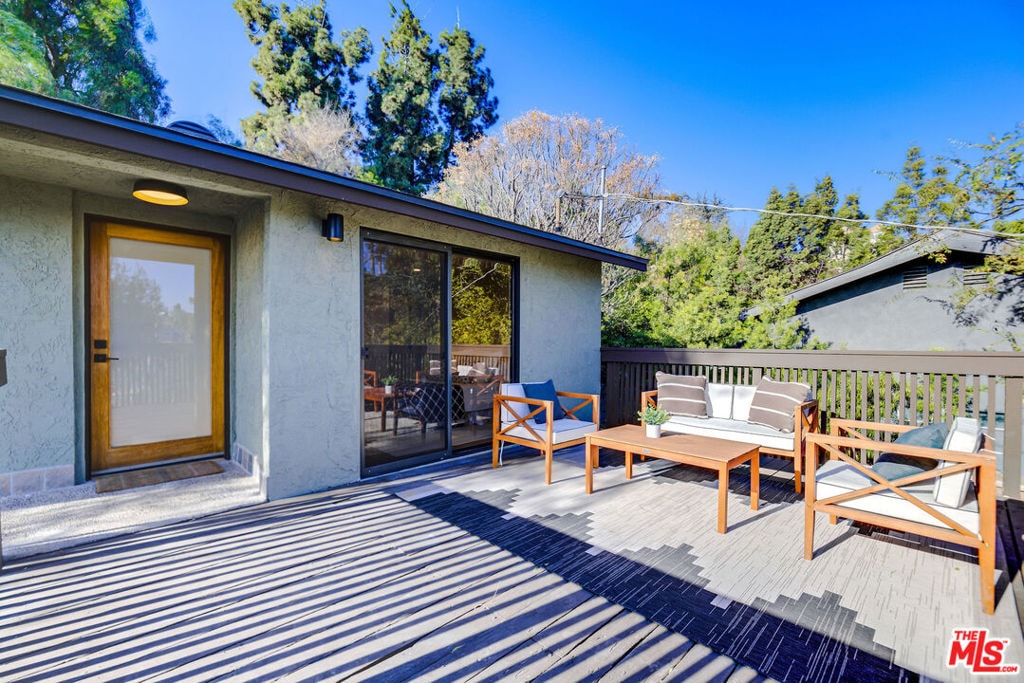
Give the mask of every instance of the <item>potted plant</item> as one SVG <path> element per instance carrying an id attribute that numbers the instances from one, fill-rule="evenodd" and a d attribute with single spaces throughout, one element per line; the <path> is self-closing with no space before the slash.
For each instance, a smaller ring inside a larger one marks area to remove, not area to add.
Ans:
<path id="1" fill-rule="evenodd" d="M 660 437 L 661 429 L 661 425 L 668 421 L 669 417 L 669 413 L 664 409 L 652 405 L 648 405 L 642 410 L 637 413 L 646 428 L 646 435 L 650 438 L 656 438 Z"/>
<path id="2" fill-rule="evenodd" d="M 393 386 L 398 382 L 398 378 L 392 375 L 388 375 L 381 380 L 384 386 L 385 394 L 393 394 Z"/>

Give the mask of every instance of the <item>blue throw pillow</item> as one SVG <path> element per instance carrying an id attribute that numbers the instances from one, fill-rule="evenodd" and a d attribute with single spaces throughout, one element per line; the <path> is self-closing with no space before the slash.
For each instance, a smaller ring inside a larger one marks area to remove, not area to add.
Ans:
<path id="1" fill-rule="evenodd" d="M 933 448 L 942 448 L 948 435 L 948 425 L 944 423 L 937 423 L 905 432 L 895 439 L 894 443 Z"/>
<path id="2" fill-rule="evenodd" d="M 889 453 L 881 453 L 876 459 L 871 469 L 886 479 L 893 480 L 934 469 L 938 466 L 938 460 L 930 458 Z M 942 448 L 948 433 L 948 427 L 944 422 L 904 432 L 893 443 L 932 448 Z"/>
<path id="3" fill-rule="evenodd" d="M 549 379 L 545 382 L 539 383 L 522 383 L 525 395 L 528 398 L 554 401 L 553 414 L 553 420 L 557 420 L 563 418 L 566 413 L 559 403 L 553 381 Z M 534 418 L 537 423 L 542 424 L 547 422 L 547 411 L 543 411 Z"/>

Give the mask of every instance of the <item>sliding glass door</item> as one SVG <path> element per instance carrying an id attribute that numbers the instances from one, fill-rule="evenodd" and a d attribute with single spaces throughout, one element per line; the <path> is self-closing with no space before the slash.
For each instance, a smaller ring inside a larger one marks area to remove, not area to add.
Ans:
<path id="1" fill-rule="evenodd" d="M 365 239 L 362 246 L 363 304 L 364 468 L 367 472 L 384 471 L 404 462 L 419 460 L 423 455 L 448 451 L 448 406 L 446 375 L 427 378 L 433 363 L 447 355 L 447 256 L 446 252 L 370 239 Z"/>
<path id="2" fill-rule="evenodd" d="M 371 232 L 362 242 L 363 360 L 363 473 L 370 475 L 447 457 L 455 451 L 483 447 L 490 444 L 492 401 L 502 382 L 510 380 L 515 371 L 513 318 L 514 262 Z"/>

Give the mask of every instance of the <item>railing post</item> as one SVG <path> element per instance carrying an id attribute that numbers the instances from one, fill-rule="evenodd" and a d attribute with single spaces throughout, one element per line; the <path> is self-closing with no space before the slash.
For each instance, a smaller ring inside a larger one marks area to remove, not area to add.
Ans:
<path id="1" fill-rule="evenodd" d="M 1022 412 L 1024 412 L 1024 377 L 1007 377 L 1005 381 L 1004 414 L 1003 469 L 1003 495 L 1008 498 L 1021 499 L 1022 454 L 1022 421 Z"/>

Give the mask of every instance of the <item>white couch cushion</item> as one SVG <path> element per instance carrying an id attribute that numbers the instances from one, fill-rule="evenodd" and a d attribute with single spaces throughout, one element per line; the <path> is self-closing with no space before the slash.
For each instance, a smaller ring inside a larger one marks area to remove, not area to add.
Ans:
<path id="1" fill-rule="evenodd" d="M 749 419 L 750 410 L 757 387 L 754 385 L 735 385 L 733 394 L 732 419 L 736 420 L 745 421 Z"/>
<path id="2" fill-rule="evenodd" d="M 568 418 L 552 421 L 552 428 L 553 432 L 552 441 L 556 444 L 582 438 L 587 434 L 596 431 L 597 427 L 594 423 Z M 533 435 L 524 426 L 518 426 L 508 431 L 507 434 L 527 439 L 534 439 Z M 534 429 L 543 440 L 545 434 L 546 425 L 537 425 Z"/>
<path id="3" fill-rule="evenodd" d="M 843 506 L 905 520 L 918 522 L 941 528 L 950 528 L 891 491 L 884 491 L 859 498 L 840 504 Z M 830 460 L 815 471 L 815 498 L 819 500 L 873 485 L 874 481 L 848 464 L 838 460 Z M 980 528 L 977 502 L 973 493 L 970 489 L 961 507 L 951 507 L 939 504 L 932 499 L 932 485 L 923 483 L 901 488 L 905 491 L 976 534 Z"/>
<path id="4" fill-rule="evenodd" d="M 525 391 L 521 383 L 502 383 L 500 390 L 501 395 L 525 398 Z M 510 401 L 516 412 L 521 416 L 528 414 L 537 407 L 529 404 Z M 503 405 L 501 409 L 501 421 L 504 425 L 514 422 L 518 419 Z M 536 424 L 535 420 L 532 419 L 528 421 L 532 424 Z"/>
<path id="5" fill-rule="evenodd" d="M 977 419 L 962 417 L 956 417 L 943 446 L 944 450 L 949 450 L 970 453 L 977 452 L 981 444 L 982 436 L 982 430 Z M 972 470 L 966 470 L 961 472 L 945 475 L 937 478 L 934 490 L 934 501 L 939 504 L 954 507 L 960 506 L 966 498 L 971 482 Z M 939 468 L 955 463 L 947 461 L 939 461 Z"/>
<path id="6" fill-rule="evenodd" d="M 714 383 L 708 383 L 706 388 L 708 411 L 708 417 L 730 419 L 732 416 L 732 409 L 734 385 L 730 384 Z"/>
<path id="7" fill-rule="evenodd" d="M 781 432 L 765 426 L 752 424 L 743 421 L 717 418 L 690 418 L 679 416 L 673 416 L 663 426 L 663 431 L 689 434 L 719 438 L 727 440 L 755 444 L 760 446 L 782 450 L 794 450 L 794 434 Z"/>

